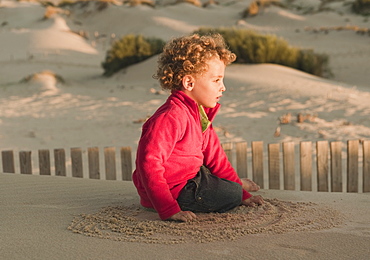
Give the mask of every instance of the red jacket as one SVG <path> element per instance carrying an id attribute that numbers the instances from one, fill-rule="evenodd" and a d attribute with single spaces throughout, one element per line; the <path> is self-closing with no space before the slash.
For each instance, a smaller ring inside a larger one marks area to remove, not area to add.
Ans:
<path id="1" fill-rule="evenodd" d="M 137 189 L 141 200 L 141 204 L 145 207 L 154 208 L 158 213 L 161 219 L 166 219 L 177 213 L 181 210 L 176 200 L 181 190 L 186 184 L 189 179 L 194 178 L 202 165 L 208 167 L 213 174 L 221 178 L 227 179 L 241 184 L 239 177 L 231 165 L 221 145 L 217 135 L 212 126 L 212 125 L 202 134 L 199 109 L 197 103 L 181 91 L 174 91 L 167 100 L 147 121 L 143 126 L 141 138 L 139 142 L 136 160 L 136 168 L 133 174 L 133 181 Z M 215 108 L 205 108 L 209 121 L 213 120 L 220 106 L 218 103 Z M 247 192 L 243 190 L 243 200 L 253 196 Z"/>

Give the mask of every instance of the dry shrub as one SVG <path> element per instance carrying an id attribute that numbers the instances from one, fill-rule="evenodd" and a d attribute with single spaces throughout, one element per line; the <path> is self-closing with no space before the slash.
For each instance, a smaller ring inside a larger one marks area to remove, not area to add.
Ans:
<path id="1" fill-rule="evenodd" d="M 219 5 L 219 2 L 215 0 L 209 0 L 203 4 L 203 7 L 206 7 L 212 5 Z"/>
<path id="2" fill-rule="evenodd" d="M 352 25 L 345 25 L 347 26 L 343 26 L 321 27 L 317 28 L 313 27 L 305 27 L 304 29 L 305 31 L 309 31 L 315 33 L 323 33 L 327 34 L 331 31 L 353 31 L 360 35 L 369 35 L 370 37 L 370 30 L 369 28 L 365 28 Z"/>
<path id="3" fill-rule="evenodd" d="M 258 0 L 254 1 L 243 11 L 242 16 L 244 18 L 257 15 L 260 11 L 261 8 L 267 7 L 271 5 L 282 6 L 282 5 L 280 2 L 280 0 Z"/>
<path id="4" fill-rule="evenodd" d="M 257 2 L 258 1 L 253 1 L 255 2 L 252 2 L 246 10 L 243 16 L 244 17 L 250 16 L 254 16 L 258 14 L 259 10 L 259 6 Z"/>
<path id="5" fill-rule="evenodd" d="M 317 116 L 316 114 L 312 114 L 306 113 L 307 114 L 299 113 L 298 113 L 297 117 L 297 121 L 298 123 L 302 123 L 306 121 L 313 122 L 316 120 Z"/>
<path id="6" fill-rule="evenodd" d="M 288 114 L 285 114 L 280 117 L 279 118 L 280 124 L 289 124 L 291 121 L 292 117 L 291 113 L 286 113 Z"/>
<path id="7" fill-rule="evenodd" d="M 43 19 L 47 19 L 51 18 L 54 14 L 58 13 L 58 9 L 52 6 L 47 6 L 45 11 Z"/>
<path id="8" fill-rule="evenodd" d="M 117 5 L 118 3 L 118 1 L 116 0 L 100 0 L 96 1 L 95 5 L 97 10 L 100 11 L 104 10 L 105 9 L 111 4 Z"/>
<path id="9" fill-rule="evenodd" d="M 87 7 L 91 4 L 89 3 L 94 3 L 96 8 L 96 10 L 101 11 L 105 9 L 111 4 L 117 5 L 121 3 L 117 0 L 99 0 L 95 1 L 87 0 L 79 0 L 75 1 L 71 0 L 62 0 L 58 5 L 59 7 L 76 6 L 83 8 Z"/>
<path id="10" fill-rule="evenodd" d="M 45 12 L 43 18 L 44 20 L 49 19 L 54 15 L 57 14 L 68 14 L 69 12 L 60 8 L 49 5 L 49 6 L 46 7 Z"/>
<path id="11" fill-rule="evenodd" d="M 144 5 L 149 6 L 154 8 L 155 6 L 155 1 L 151 0 L 126 0 L 122 3 L 127 4 L 130 6 L 135 6 Z"/>
<path id="12" fill-rule="evenodd" d="M 65 83 L 65 81 L 62 76 L 59 75 L 49 70 L 45 70 L 37 73 L 34 73 L 23 78 L 20 82 L 23 83 L 27 83 L 36 80 L 38 80 L 40 76 L 49 76 L 54 77 L 57 82 L 63 84 Z"/>
<path id="13" fill-rule="evenodd" d="M 73 6 L 80 3 L 80 2 L 84 2 L 85 4 L 89 3 L 87 1 L 83 1 L 83 0 L 82 1 L 68 0 L 61 0 L 63 1 L 59 2 L 58 6 L 60 7 Z"/>

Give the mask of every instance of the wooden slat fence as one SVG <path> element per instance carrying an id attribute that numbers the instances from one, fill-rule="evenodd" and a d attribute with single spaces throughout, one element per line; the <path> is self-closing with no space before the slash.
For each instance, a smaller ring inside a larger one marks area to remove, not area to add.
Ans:
<path id="1" fill-rule="evenodd" d="M 65 149 L 54 149 L 53 165 L 49 150 L 38 150 L 38 155 L 37 159 L 39 167 L 37 171 L 33 166 L 32 151 L 19 151 L 19 169 L 21 174 L 33 174 L 50 175 L 61 176 L 68 176 L 68 166 L 70 166 L 70 176 L 72 177 L 83 178 L 86 165 L 88 173 L 86 177 L 92 179 L 96 179 L 117 180 L 117 170 L 116 163 L 117 151 L 116 147 L 107 147 L 103 148 L 104 176 L 101 174 L 100 153 L 100 149 L 97 147 L 89 147 L 86 152 L 82 148 L 76 147 L 69 150 L 70 159 L 67 158 L 67 153 Z M 132 180 L 131 176 L 133 171 L 132 166 L 132 152 L 130 147 L 120 147 L 120 160 L 122 180 Z M 2 172 L 7 173 L 17 173 L 16 166 L 15 152 L 11 150 L 6 150 L 1 152 Z M 85 160 L 84 156 L 85 152 L 87 155 L 87 160 Z"/>
<path id="2" fill-rule="evenodd" d="M 370 140 L 349 140 L 344 148 L 343 142 L 337 141 L 330 142 L 326 141 L 317 141 L 316 144 L 309 141 L 303 141 L 297 145 L 293 142 L 273 143 L 267 144 L 266 150 L 262 141 L 252 141 L 250 150 L 247 142 L 229 143 L 223 143 L 222 147 L 241 178 L 248 177 L 252 179 L 265 189 L 273 189 L 332 192 L 370 192 Z M 133 169 L 133 160 L 131 147 L 121 147 L 119 151 L 116 147 L 105 147 L 102 151 L 97 147 L 90 147 L 85 151 L 81 148 L 70 148 L 68 159 L 66 149 L 54 149 L 52 162 L 49 150 L 38 150 L 38 171 L 34 170 L 31 151 L 22 151 L 18 152 L 19 164 L 19 173 L 24 174 L 36 174 L 45 175 L 68 176 L 66 168 L 70 167 L 70 177 L 97 179 L 116 180 L 120 179 L 130 181 Z M 7 173 L 17 173 L 16 166 L 15 152 L 11 150 L 1 151 L 2 172 Z M 104 174 L 102 174 L 101 160 L 104 165 Z M 87 160 L 83 159 L 87 154 Z M 116 177 L 120 172 L 120 178 Z M 87 174 L 83 175 L 85 170 Z"/>

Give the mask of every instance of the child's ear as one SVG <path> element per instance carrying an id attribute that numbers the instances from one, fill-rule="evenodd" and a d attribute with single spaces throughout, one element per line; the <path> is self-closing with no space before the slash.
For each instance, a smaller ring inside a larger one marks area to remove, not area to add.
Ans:
<path id="1" fill-rule="evenodd" d="M 182 80 L 182 83 L 185 90 L 192 91 L 194 87 L 194 81 L 195 81 L 193 76 L 189 75 L 185 75 Z"/>

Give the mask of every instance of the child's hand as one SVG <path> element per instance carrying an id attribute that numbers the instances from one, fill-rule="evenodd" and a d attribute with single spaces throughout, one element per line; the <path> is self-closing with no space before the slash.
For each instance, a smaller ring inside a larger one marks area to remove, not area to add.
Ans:
<path id="1" fill-rule="evenodd" d="M 257 195 L 255 196 L 253 196 L 248 199 L 245 200 L 241 203 L 246 206 L 255 207 L 257 205 L 262 205 L 264 202 L 263 198 L 261 197 L 263 196 Z"/>
<path id="2" fill-rule="evenodd" d="M 169 218 L 169 219 L 178 221 L 182 221 L 185 222 L 190 221 L 196 218 L 196 216 L 193 212 L 189 211 L 180 211 Z"/>

